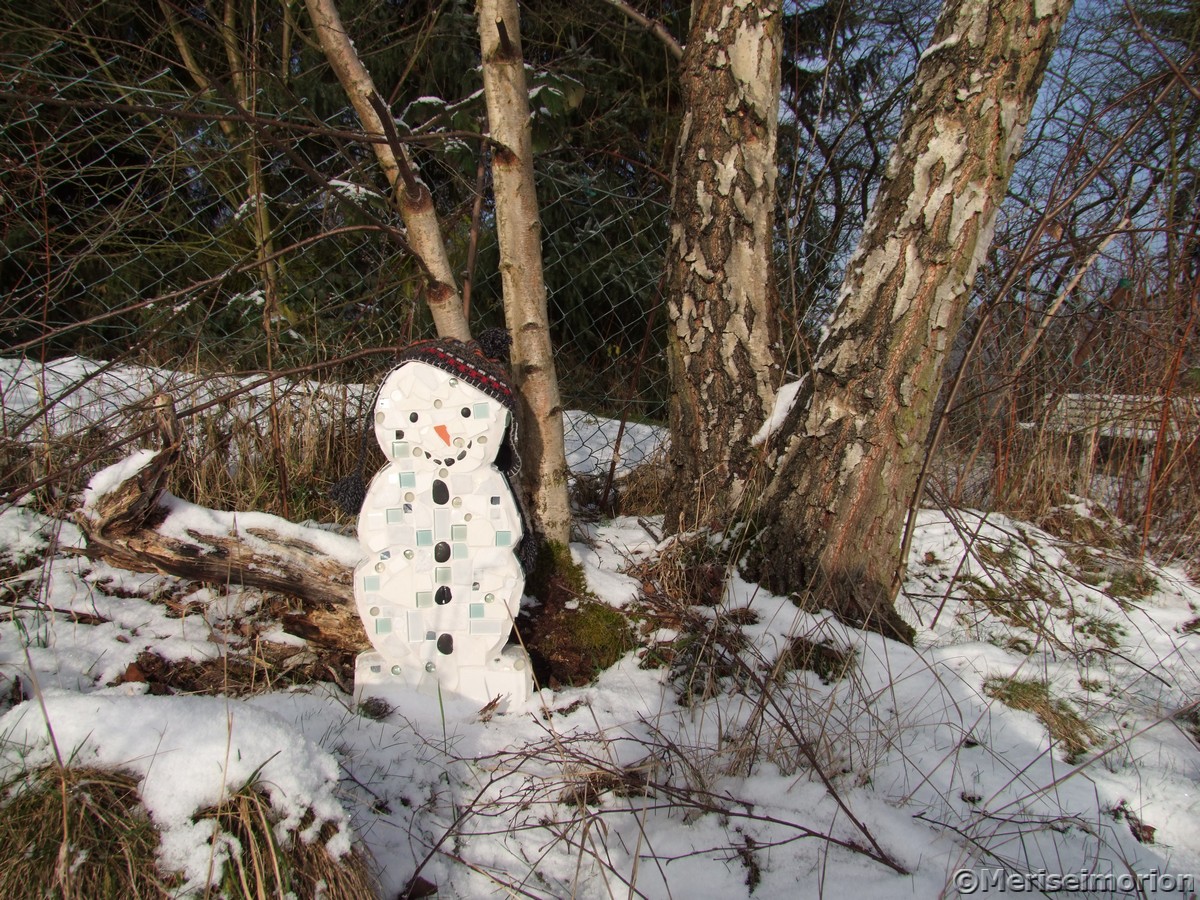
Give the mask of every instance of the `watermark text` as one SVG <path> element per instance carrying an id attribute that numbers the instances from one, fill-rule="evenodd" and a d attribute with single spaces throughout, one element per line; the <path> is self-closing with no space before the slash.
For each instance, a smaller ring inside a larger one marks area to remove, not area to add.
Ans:
<path id="1" fill-rule="evenodd" d="M 1023 872 L 1000 868 L 964 868 L 953 872 L 952 882 L 961 896 L 991 893 L 1048 893 L 1061 892 L 1125 894 L 1132 896 L 1179 894 L 1186 897 L 1194 894 L 1196 878 L 1191 874 L 1181 874 L 1152 870 L 1142 873 L 1093 872 L 1084 870 L 1078 872 L 1058 873 L 1041 869 Z"/>

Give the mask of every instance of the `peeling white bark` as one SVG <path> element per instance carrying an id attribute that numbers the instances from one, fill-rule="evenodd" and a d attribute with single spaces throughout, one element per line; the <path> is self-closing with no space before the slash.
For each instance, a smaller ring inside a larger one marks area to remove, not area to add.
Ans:
<path id="1" fill-rule="evenodd" d="M 806 410 L 799 405 L 789 418 L 777 470 L 763 501 L 772 519 L 750 565 L 776 593 L 806 589 L 816 579 L 826 579 L 855 617 L 872 616 L 893 634 L 904 633 L 891 606 L 903 518 L 914 487 L 944 361 L 959 326 L 977 270 L 990 246 L 997 216 L 1044 69 L 1071 0 L 1013 0 L 947 0 L 931 46 L 923 53 L 899 138 L 846 276 L 835 315 L 819 346 Z"/>
<path id="2" fill-rule="evenodd" d="M 773 68 L 778 68 L 779 58 L 771 52 L 771 45 L 767 38 L 765 20 L 770 18 L 772 11 L 764 9 L 762 19 L 752 22 L 743 22 L 736 31 L 733 42 L 728 51 L 729 64 L 739 87 L 739 94 L 735 102 L 727 103 L 727 109 L 734 111 L 740 102 L 746 102 L 761 118 L 768 119 L 772 107 L 779 102 L 778 90 L 774 90 Z"/>
<path id="3" fill-rule="evenodd" d="M 530 448 L 522 474 L 537 526 L 545 538 L 565 546 L 569 544 L 571 519 L 568 495 L 562 404 L 555 370 L 549 330 L 541 248 L 541 229 L 534 178 L 528 94 L 520 42 L 519 17 L 516 0 L 479 0 L 477 7 L 490 138 L 497 144 L 493 151 L 493 175 L 500 263 L 507 325 L 513 338 L 512 369 L 525 409 L 521 447 Z"/>
<path id="4" fill-rule="evenodd" d="M 773 407 L 781 366 L 774 278 L 770 259 L 775 197 L 775 154 L 779 82 L 781 0 L 696 0 L 681 80 L 687 105 L 676 158 L 666 307 L 674 320 L 668 333 L 672 380 L 672 458 L 678 469 L 668 527 L 693 527 L 696 516 L 717 515 L 737 504 L 752 458 L 752 438 Z"/>

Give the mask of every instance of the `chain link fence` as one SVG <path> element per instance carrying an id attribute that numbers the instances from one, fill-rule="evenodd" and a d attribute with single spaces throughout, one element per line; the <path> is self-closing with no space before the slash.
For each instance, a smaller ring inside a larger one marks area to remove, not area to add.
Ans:
<path id="1" fill-rule="evenodd" d="M 334 516 L 326 488 L 354 466 L 365 408 L 398 347 L 432 334 L 421 278 L 373 155 L 333 85 L 322 107 L 273 83 L 271 96 L 187 89 L 185 75 L 155 60 L 101 52 L 63 39 L 33 54 L 0 54 L 0 489 L 9 500 L 35 489 L 50 503 L 82 487 L 90 473 L 136 446 L 153 444 L 153 396 L 172 395 L 189 434 L 177 493 L 216 506 L 263 509 L 297 518 Z M 1196 178 L 1190 162 L 1171 181 L 1154 174 L 1131 200 L 1143 211 L 1124 227 L 1104 181 L 1060 212 L 1028 255 L 1022 249 L 1042 213 L 1041 204 L 1007 207 L 961 341 L 983 315 L 984 329 L 941 446 L 949 500 L 1037 516 L 1077 495 L 1099 497 L 1143 529 L 1191 533 L 1195 530 L 1197 366 L 1195 352 Z M 668 391 L 659 287 L 667 236 L 667 178 L 602 141 L 575 140 L 562 118 L 535 129 L 545 275 L 572 470 L 581 475 L 607 475 L 620 430 L 622 467 L 632 466 L 661 448 Z M 859 171 L 852 204 L 832 205 L 829 172 L 811 170 L 808 144 L 781 151 L 780 279 L 785 336 L 800 372 L 866 208 L 870 169 Z M 448 251 L 470 300 L 469 320 L 474 331 L 505 324 L 485 149 L 455 122 L 450 133 L 411 143 L 419 170 L 434 195 Z M 1189 397 L 1156 405 L 1166 443 L 1061 425 L 1057 406 L 1113 396 L 1119 412 L 1140 396 Z M 1042 197 L 1046 179 L 1077 151 L 1065 145 L 1028 153 L 1021 196 Z M 1117 181 L 1141 186 L 1144 155 L 1136 142 L 1104 171 Z M 853 157 L 873 160 L 882 145 L 865 139 Z M 1106 160 L 1107 131 L 1086 134 Z M 1095 249 L 1109 229 L 1123 234 L 1101 253 Z M 842 226 L 817 221 L 831 209 Z M 1012 279 L 1007 267 L 1029 257 Z"/>
<path id="2" fill-rule="evenodd" d="M 166 70 L 132 82 L 113 80 L 122 60 L 107 59 L 83 71 L 66 69 L 56 49 L 37 59 L 0 58 L 0 195 L 5 253 L 0 268 L 3 433 L 0 478 L 9 498 L 32 488 L 74 490 L 93 469 L 126 451 L 130 442 L 153 443 L 149 410 L 156 392 L 171 394 L 192 440 L 192 483 L 178 488 L 210 502 L 241 502 L 295 516 L 331 514 L 322 490 L 353 464 L 364 407 L 398 346 L 433 334 L 416 263 L 404 250 L 403 227 L 386 195 L 369 147 L 354 139 L 355 119 L 346 111 L 328 122 L 314 122 L 306 107 L 247 117 L 237 106 L 183 92 Z M 575 472 L 606 472 L 610 461 L 586 453 L 610 418 L 662 423 L 667 395 L 662 318 L 654 313 L 666 231 L 667 186 L 654 178 L 564 145 L 538 157 L 545 267 L 557 363 Z M 493 215 L 480 148 L 461 143 L 418 151 L 416 160 L 435 195 L 449 253 L 469 287 L 472 329 L 504 324 Z M 643 458 L 661 441 L 656 430 L 628 428 L 623 455 L 626 463 Z M 233 472 L 251 460 L 261 468 L 255 479 Z"/>

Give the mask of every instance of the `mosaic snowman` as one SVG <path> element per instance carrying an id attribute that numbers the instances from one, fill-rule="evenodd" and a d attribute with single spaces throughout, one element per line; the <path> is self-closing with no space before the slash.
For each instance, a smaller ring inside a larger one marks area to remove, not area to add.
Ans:
<path id="1" fill-rule="evenodd" d="M 501 696 L 521 704 L 532 692 L 531 666 L 522 647 L 506 645 L 523 592 L 524 574 L 515 551 L 524 534 L 522 515 L 505 475 L 515 475 L 518 459 L 512 445 L 514 399 L 502 369 L 473 343 L 439 340 L 419 343 L 402 354 L 403 362 L 384 379 L 374 406 L 374 434 L 388 461 L 366 489 L 358 519 L 358 536 L 367 556 L 354 571 L 354 593 L 357 607 L 375 651 L 361 654 L 356 665 L 356 694 L 395 702 L 410 690 L 457 695 L 483 705 Z"/>

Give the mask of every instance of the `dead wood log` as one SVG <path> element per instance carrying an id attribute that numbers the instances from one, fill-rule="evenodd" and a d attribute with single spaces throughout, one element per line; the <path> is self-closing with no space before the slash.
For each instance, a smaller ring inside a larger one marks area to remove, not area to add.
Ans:
<path id="1" fill-rule="evenodd" d="M 95 475 L 74 518 L 87 538 L 86 555 L 128 570 L 169 574 L 201 582 L 258 588 L 295 598 L 301 607 L 283 615 L 284 629 L 320 644 L 356 653 L 370 646 L 353 601 L 352 570 L 361 555 L 358 540 L 297 524 L 275 516 L 257 512 L 222 512 L 195 505 L 171 495 L 164 487 L 180 448 L 180 430 L 169 401 L 160 398 L 159 409 L 164 448 L 156 453 L 141 451 Z"/>

